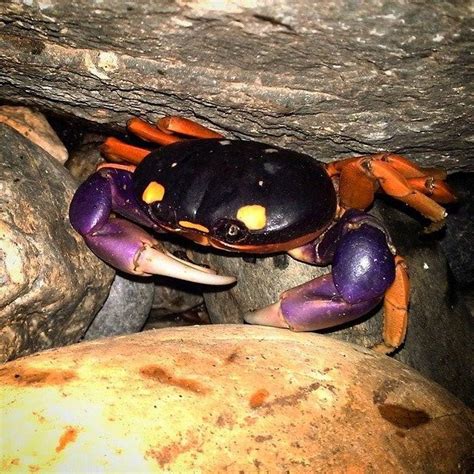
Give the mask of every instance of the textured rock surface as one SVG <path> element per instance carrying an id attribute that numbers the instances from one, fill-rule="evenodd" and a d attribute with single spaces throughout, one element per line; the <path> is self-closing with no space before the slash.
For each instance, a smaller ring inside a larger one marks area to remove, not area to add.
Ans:
<path id="1" fill-rule="evenodd" d="M 448 182 L 456 192 L 459 199 L 458 205 L 456 207 L 456 212 L 449 214 L 447 220 L 446 233 L 441 241 L 441 245 L 448 259 L 459 294 L 465 299 L 472 316 L 474 319 L 474 250 L 473 246 L 474 238 L 474 173 L 457 173 L 448 177 Z"/>
<path id="2" fill-rule="evenodd" d="M 149 315 L 153 300 L 154 290 L 154 284 L 152 280 L 148 279 L 133 279 L 126 276 L 121 276 L 117 274 L 104 304 L 93 320 L 84 337 L 85 340 L 92 340 L 109 336 L 130 334 L 138 332 L 142 329 Z"/>
<path id="3" fill-rule="evenodd" d="M 450 169 L 474 169 L 472 131 L 471 73 L 467 67 L 472 46 L 471 26 L 472 16 L 468 2 L 407 2 L 399 0 L 375 0 L 355 3 L 349 0 L 334 0 L 322 2 L 278 0 L 221 2 L 196 0 L 162 1 L 126 1 L 104 0 L 91 6 L 87 0 L 53 0 L 46 2 L 0 3 L 0 99 L 40 105 L 44 109 L 93 122 L 123 125 L 132 114 L 152 118 L 162 114 L 178 113 L 197 118 L 238 137 L 258 139 L 304 151 L 326 161 L 345 154 L 386 149 L 407 153 L 421 163 L 442 165 Z"/>
<path id="4" fill-rule="evenodd" d="M 405 257 L 409 268 L 412 288 L 409 325 L 406 342 L 395 356 L 447 388 L 468 403 L 474 404 L 473 389 L 474 371 L 470 362 L 474 356 L 472 337 L 474 325 L 463 301 L 452 297 L 454 290 L 448 277 L 448 269 L 445 257 L 441 253 L 435 236 L 426 239 L 422 233 L 423 225 L 406 214 L 406 208 L 400 211 L 395 209 L 396 203 L 378 203 L 376 213 L 384 219 L 399 253 Z M 205 293 L 205 300 L 212 321 L 216 323 L 237 323 L 243 321 L 243 314 L 247 311 L 273 303 L 281 292 L 330 271 L 330 267 L 322 268 L 303 264 L 283 255 L 256 259 L 254 264 L 241 258 L 210 252 L 202 255 L 198 254 L 196 260 L 204 262 L 223 273 L 238 276 L 237 285 L 227 291 Z M 381 341 L 383 308 L 376 312 L 340 328 L 325 331 L 328 335 L 369 347 Z"/>
<path id="5" fill-rule="evenodd" d="M 474 433 L 472 412 L 445 390 L 398 362 L 353 345 L 312 334 L 297 334 L 272 328 L 221 325 L 162 330 L 71 346 L 15 361 L 0 367 L 0 407 L 5 435 L 0 438 L 0 468 L 2 472 L 79 472 L 260 473 L 319 473 L 336 472 L 393 473 L 472 472 Z"/>
<path id="6" fill-rule="evenodd" d="M 194 285 L 179 284 L 181 283 L 176 281 L 176 284 L 172 286 L 161 285 L 157 286 L 154 296 L 152 308 L 154 317 L 166 316 L 187 311 L 203 303 L 203 297 L 198 288 Z"/>
<path id="7" fill-rule="evenodd" d="M 4 123 L 18 131 L 21 134 L 42 148 L 61 163 L 65 163 L 68 157 L 68 153 L 65 147 L 53 130 L 43 114 L 26 107 L 0 106 L 0 123 Z"/>
<path id="8" fill-rule="evenodd" d="M 48 348 L 71 343 L 79 340 L 106 296 L 113 272 L 103 264 L 88 250 L 80 237 L 70 226 L 67 217 L 69 203 L 75 189 L 75 184 L 67 171 L 53 160 L 51 156 L 6 125 L 0 124 L 0 354 L 0 360 L 6 360 Z"/>

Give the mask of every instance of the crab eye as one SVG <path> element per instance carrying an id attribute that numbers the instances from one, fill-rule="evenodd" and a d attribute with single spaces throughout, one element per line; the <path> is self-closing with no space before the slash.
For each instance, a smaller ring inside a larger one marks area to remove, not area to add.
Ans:
<path id="1" fill-rule="evenodd" d="M 230 237 L 237 237 L 241 231 L 239 227 L 238 226 L 234 224 L 230 224 L 227 229 L 227 235 Z"/>
<path id="2" fill-rule="evenodd" d="M 232 243 L 236 243 L 244 240 L 248 233 L 248 230 L 244 224 L 238 221 L 234 220 L 222 219 L 214 227 L 213 232 L 215 236 L 224 242 Z"/>

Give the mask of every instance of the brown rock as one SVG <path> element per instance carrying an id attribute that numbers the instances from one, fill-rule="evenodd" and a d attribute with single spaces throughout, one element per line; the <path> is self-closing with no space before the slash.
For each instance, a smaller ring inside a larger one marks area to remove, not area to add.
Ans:
<path id="1" fill-rule="evenodd" d="M 392 359 L 352 345 L 321 336 L 260 327 L 218 325 L 151 331 L 137 335 L 75 345 L 15 361 L 0 367 L 0 408 L 4 433 L 0 440 L 1 472 L 41 471 L 82 472 L 100 471 L 111 472 L 278 472 L 316 473 L 339 472 L 471 472 L 474 443 L 473 413 L 445 390 Z"/>
<path id="2" fill-rule="evenodd" d="M 11 127 L 47 152 L 58 161 L 63 164 L 68 160 L 68 152 L 53 130 L 43 114 L 25 107 L 2 106 L 0 109 L 0 123 L 3 123 Z"/>
<path id="3" fill-rule="evenodd" d="M 3 123 L 0 128 L 0 280 L 2 284 L 0 288 L 0 360 L 6 360 L 37 351 L 77 341 L 82 335 L 105 298 L 114 272 L 107 267 L 88 250 L 82 239 L 71 227 L 68 220 L 68 207 L 76 186 L 68 172 L 41 149 Z"/>

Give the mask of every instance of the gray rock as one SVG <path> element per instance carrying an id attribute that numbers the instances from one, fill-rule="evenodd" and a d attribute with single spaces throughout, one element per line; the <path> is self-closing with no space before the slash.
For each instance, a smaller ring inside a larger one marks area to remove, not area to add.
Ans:
<path id="1" fill-rule="evenodd" d="M 164 114 L 181 114 L 204 122 L 237 137 L 255 139 L 305 152 L 325 162 L 349 154 L 386 150 L 404 152 L 421 164 L 452 169 L 474 169 L 472 130 L 472 73 L 468 66 L 472 49 L 472 13 L 469 2 L 409 2 L 397 0 L 372 0 L 361 2 L 334 0 L 315 2 L 308 0 L 287 0 L 252 2 L 241 0 L 226 2 L 145 0 L 140 2 L 104 0 L 91 8 L 88 0 L 51 0 L 47 2 L 0 2 L 0 99 L 38 105 L 44 110 L 97 123 L 122 127 L 132 114 L 153 119 Z"/>
<path id="2" fill-rule="evenodd" d="M 106 301 L 95 317 L 92 323 L 85 334 L 84 339 L 89 340 L 102 338 L 110 336 L 130 334 L 141 331 L 148 317 L 152 306 L 154 291 L 154 282 L 150 279 L 133 279 L 132 277 L 122 276 L 117 274 L 115 278 Z"/>
<path id="3" fill-rule="evenodd" d="M 71 152 L 68 160 L 64 165 L 79 182 L 83 182 L 92 174 L 96 171 L 97 165 L 105 161 L 100 154 L 100 146 L 106 137 L 94 134 L 86 134 L 81 141 Z"/>
<path id="4" fill-rule="evenodd" d="M 68 220 L 68 206 L 76 186 L 68 172 L 48 154 L 8 126 L 0 124 L 0 355 L 2 361 L 50 348 L 69 344 L 79 340 L 106 297 L 114 272 L 94 256 L 85 245 L 82 239 L 71 227 Z"/>

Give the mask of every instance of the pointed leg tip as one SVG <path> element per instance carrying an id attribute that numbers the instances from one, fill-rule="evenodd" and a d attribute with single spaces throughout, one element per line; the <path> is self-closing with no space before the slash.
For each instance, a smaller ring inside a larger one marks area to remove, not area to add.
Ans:
<path id="1" fill-rule="evenodd" d="M 443 218 L 439 220 L 431 222 L 428 226 L 423 229 L 423 234 L 428 234 L 433 233 L 439 231 L 445 227 L 446 223 L 446 218 L 447 214 L 445 211 L 445 214 Z"/>
<path id="2" fill-rule="evenodd" d="M 378 354 L 390 355 L 398 349 L 398 347 L 390 345 L 385 342 L 381 342 L 381 343 L 375 345 L 370 348 L 375 352 L 380 353 Z"/>
<path id="3" fill-rule="evenodd" d="M 255 311 L 246 313 L 244 316 L 244 320 L 249 324 L 276 327 L 289 329 L 289 326 L 280 311 L 280 303 L 278 302 Z"/>

